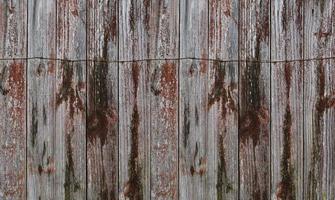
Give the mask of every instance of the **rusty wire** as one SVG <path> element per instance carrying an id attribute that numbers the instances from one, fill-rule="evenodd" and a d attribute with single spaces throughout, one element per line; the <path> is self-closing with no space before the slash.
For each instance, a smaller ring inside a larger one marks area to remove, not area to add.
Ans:
<path id="1" fill-rule="evenodd" d="M 4 58 L 0 58 L 0 61 L 23 60 L 46 60 L 55 61 L 76 62 L 93 62 L 114 63 L 128 63 L 135 62 L 166 61 L 171 61 L 192 60 L 200 61 L 219 62 L 241 62 L 262 63 L 275 63 L 282 63 L 295 62 L 299 62 L 329 60 L 335 59 L 335 56 L 333 57 L 310 58 L 302 59 L 280 60 L 258 60 L 238 59 L 224 60 L 220 59 L 200 58 L 193 57 L 173 58 L 148 58 L 144 59 L 122 60 L 106 60 L 84 59 L 65 59 L 59 58 L 37 57 L 22 57 Z"/>

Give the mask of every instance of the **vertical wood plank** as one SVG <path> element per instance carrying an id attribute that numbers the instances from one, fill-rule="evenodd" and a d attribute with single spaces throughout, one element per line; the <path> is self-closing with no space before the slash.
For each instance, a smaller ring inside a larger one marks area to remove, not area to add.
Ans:
<path id="1" fill-rule="evenodd" d="M 119 150 L 119 175 L 120 199 L 150 199 L 150 119 L 150 98 L 148 98 L 149 94 L 149 69 L 148 64 L 145 60 L 141 62 L 130 62 L 120 64 L 119 73 L 119 101 L 123 102 L 119 108 L 120 114 L 119 121 L 120 125 Z"/>
<path id="2" fill-rule="evenodd" d="M 27 72 L 28 84 L 27 93 L 28 97 L 27 110 L 28 135 L 27 140 L 27 174 L 27 199 L 50 199 L 59 198 L 55 188 L 59 187 L 55 181 L 57 176 L 61 173 L 60 169 L 56 168 L 56 147 L 57 147 L 55 127 L 55 94 L 56 88 L 55 84 L 56 74 L 56 62 L 52 60 L 33 59 L 28 61 L 28 68 Z M 55 58 L 56 56 L 56 1 L 34 0 L 36 1 L 28 1 L 28 57 L 36 57 Z"/>
<path id="3" fill-rule="evenodd" d="M 335 167 L 333 159 L 334 155 L 333 137 L 334 129 L 333 125 L 334 119 L 334 60 L 321 60 L 315 61 L 305 62 L 304 85 L 305 96 L 304 109 L 305 151 L 305 155 L 304 199 L 331 199 L 335 198 L 334 190 L 334 169 Z M 334 41 L 335 35 L 333 30 L 335 23 L 333 20 L 335 9 L 335 1 L 329 0 L 323 1 L 307 1 L 304 6 L 305 12 L 304 43 L 305 49 L 304 53 L 306 58 L 322 58 L 334 56 Z"/>
<path id="4" fill-rule="evenodd" d="M 119 101 L 124 103 L 120 104 L 120 135 L 119 142 L 120 146 L 119 153 L 119 185 L 121 192 L 119 196 L 122 199 L 150 199 L 150 121 L 149 74 L 149 63 L 145 61 L 141 62 L 131 62 L 121 63 L 119 75 L 120 82 L 119 89 L 120 90 Z M 149 33 L 150 1 L 142 0 L 133 1 L 131 0 L 121 1 L 119 8 L 119 32 L 120 36 L 119 43 L 119 58 L 126 61 L 148 59 L 149 57 L 149 43 L 148 39 Z"/>
<path id="5" fill-rule="evenodd" d="M 150 124 L 151 160 L 151 199 L 178 199 L 178 80 L 177 61 L 155 61 L 150 63 Z"/>
<path id="6" fill-rule="evenodd" d="M 162 61 L 157 61 L 149 62 L 150 72 L 150 125 L 150 179 L 151 199 L 178 199 L 178 66 L 178 61 L 164 61 L 164 59 L 174 58 L 178 57 L 179 49 L 179 1 L 175 0 L 164 0 L 162 1 L 150 1 L 148 11 L 149 9 L 149 58 L 162 59 Z"/>
<path id="7" fill-rule="evenodd" d="M 210 187 L 214 187 L 214 183 L 206 184 L 212 181 L 214 177 L 210 177 L 207 172 L 208 146 L 207 122 L 208 118 L 207 102 L 208 88 L 208 60 L 203 60 L 199 61 L 197 60 L 188 59 L 184 60 L 180 60 L 179 67 L 180 72 L 179 77 L 180 81 L 179 102 L 179 170 L 179 199 L 204 199 L 209 193 Z M 198 1 L 182 0 L 180 3 L 180 52 L 179 57 L 184 58 L 189 58 L 208 59 L 208 21 L 209 17 L 208 8 L 208 1 L 202 0 Z"/>
<path id="8" fill-rule="evenodd" d="M 86 1 L 88 5 L 87 16 L 88 16 L 87 23 L 87 47 L 87 55 L 89 60 L 95 60 L 88 62 L 88 78 L 87 82 L 88 92 L 88 103 L 87 160 L 88 199 L 118 199 L 118 111 L 118 63 L 108 62 L 118 60 L 118 1 L 112 0 L 101 1 L 93 0 Z"/>
<path id="9" fill-rule="evenodd" d="M 0 62 L 0 150 L 0 199 L 26 199 L 26 69 L 26 60 L 9 60 Z M 0 1 L 0 41 L 1 45 L 0 52 L 0 58 L 9 58 L 26 57 L 26 49 L 27 15 L 26 17 L 27 7 L 25 2 Z"/>
<path id="10" fill-rule="evenodd" d="M 269 60 L 269 55 L 270 51 L 269 46 L 269 19 L 269 14 L 270 2 L 257 0 L 242 0 L 240 4 L 240 58 L 242 61 L 240 62 L 239 91 L 239 155 L 239 161 L 240 199 L 270 199 L 270 155 L 269 151 L 270 137 L 270 129 L 269 125 L 270 117 L 270 64 L 260 62 Z"/>
<path id="11" fill-rule="evenodd" d="M 271 110 L 271 196 L 274 199 L 303 199 L 303 126 L 303 62 L 281 62 L 271 64 L 271 89 L 272 93 Z M 294 60 L 303 58 L 303 4 L 301 0 L 291 1 L 281 0 L 271 4 L 271 60 Z"/>
<path id="12" fill-rule="evenodd" d="M 237 63 L 223 62 L 215 61 L 217 62 L 210 63 L 209 77 L 208 108 L 208 141 L 207 152 L 208 150 L 207 172 L 210 178 L 206 183 L 210 189 L 207 195 L 213 199 L 238 199 L 238 68 Z"/>
<path id="13" fill-rule="evenodd" d="M 217 60 L 209 63 L 208 108 L 208 136 L 208 152 L 207 171 L 208 175 L 212 181 L 205 183 L 210 185 L 210 190 L 208 195 L 212 195 L 211 199 L 238 199 L 238 62 L 220 62 L 219 60 L 238 60 L 238 36 L 239 2 L 235 0 L 229 1 L 210 0 L 209 3 L 209 58 Z"/>
<path id="14" fill-rule="evenodd" d="M 76 1 L 71 1 L 61 0 L 57 2 L 56 30 L 57 32 L 56 40 L 57 52 L 57 58 L 62 59 L 56 62 L 56 116 L 55 127 L 56 135 L 55 158 L 56 168 L 60 171 L 57 175 L 56 182 L 61 184 L 56 185 L 55 192 L 62 199 L 86 199 L 86 104 L 86 69 L 85 62 L 68 61 L 68 59 L 74 60 L 86 58 L 86 1 L 82 0 Z"/>

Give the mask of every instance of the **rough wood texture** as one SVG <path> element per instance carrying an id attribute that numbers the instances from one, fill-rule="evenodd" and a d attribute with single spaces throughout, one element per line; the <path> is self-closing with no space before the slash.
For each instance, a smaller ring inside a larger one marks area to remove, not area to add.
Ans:
<path id="1" fill-rule="evenodd" d="M 88 62 L 88 75 L 87 86 L 88 90 L 87 147 L 87 189 L 88 199 L 118 199 L 118 122 L 119 118 L 118 109 L 118 65 L 115 63 L 106 63 L 110 61 L 118 60 L 118 1 L 110 0 L 101 1 L 93 0 L 87 1 L 88 11 L 87 28 L 88 32 L 87 37 L 87 56 L 89 60 L 97 60 L 94 62 Z"/>
<path id="2" fill-rule="evenodd" d="M 179 101 L 179 192 L 180 199 L 204 199 L 209 193 L 210 186 L 216 183 L 206 185 L 206 181 L 214 181 L 208 176 L 206 162 L 208 155 L 207 151 L 208 147 L 207 121 L 208 117 L 207 110 L 208 78 L 208 61 L 184 60 L 180 60 L 179 65 L 180 94 Z M 187 57 L 204 58 L 208 58 L 208 20 L 209 16 L 208 9 L 208 1 L 202 0 L 198 1 L 182 0 L 180 4 L 180 52 L 179 57 L 185 58 Z"/>
<path id="3" fill-rule="evenodd" d="M 77 62 L 67 61 L 67 59 L 86 59 L 86 0 L 73 1 L 61 0 L 57 2 L 56 30 L 57 32 L 56 40 L 57 52 L 57 58 L 65 59 L 61 61 L 57 61 L 56 68 L 56 119 L 55 124 L 56 138 L 56 152 L 55 156 L 56 170 L 60 170 L 56 178 L 56 182 L 61 184 L 64 187 L 57 187 L 56 193 L 60 198 L 69 199 L 86 199 L 86 142 L 85 138 L 86 134 L 86 67 L 85 62 Z"/>
<path id="4" fill-rule="evenodd" d="M 318 61 L 305 62 L 304 85 L 304 89 L 305 93 L 304 97 L 305 101 L 304 106 L 304 122 L 305 139 L 304 143 L 305 147 L 305 160 L 304 183 L 305 199 L 331 199 L 335 198 L 334 189 L 335 181 L 334 166 L 334 137 L 333 139 L 334 127 L 334 81 L 335 73 L 333 60 L 322 60 Z M 334 56 L 334 40 L 335 36 L 334 29 L 335 23 L 333 19 L 335 15 L 335 1 L 328 0 L 322 1 L 306 1 L 304 8 L 305 12 L 304 43 L 304 53 L 306 58 L 320 58 Z"/>
<path id="5" fill-rule="evenodd" d="M 144 60 L 143 62 L 134 62 L 121 64 L 119 70 L 119 101 L 123 102 L 119 108 L 120 112 L 119 119 L 120 126 L 119 130 L 121 134 L 119 138 L 119 176 L 120 199 L 150 199 L 150 117 L 150 102 L 149 93 L 150 89 L 149 82 L 149 64 Z"/>
<path id="6" fill-rule="evenodd" d="M 150 137 L 151 149 L 150 153 L 151 161 L 151 199 L 178 199 L 178 79 L 177 62 L 173 61 L 156 61 L 150 63 Z"/>
<path id="7" fill-rule="evenodd" d="M 0 61 L 0 199 L 26 199 L 26 108 L 26 60 L 9 60 L 7 61 Z M 1 0 L 0 3 L 0 58 L 26 57 L 26 31 L 27 26 L 26 5 L 25 1 L 17 2 Z"/>
<path id="8" fill-rule="evenodd" d="M 303 199 L 303 126 L 303 62 L 287 62 L 285 63 L 275 63 L 271 64 L 271 154 L 271 199 Z M 301 0 L 289 1 L 281 0 L 271 4 L 271 60 L 290 60 L 303 58 L 303 6 Z"/>
<path id="9" fill-rule="evenodd" d="M 270 199 L 270 149 L 269 147 L 270 141 L 270 64 L 259 62 L 269 60 L 269 55 L 270 51 L 269 46 L 269 12 L 270 6 L 269 1 L 265 1 L 255 0 L 251 1 L 243 0 L 240 4 L 240 60 L 249 60 L 246 62 L 240 62 L 239 75 L 239 166 L 240 194 L 239 198 L 244 199 Z"/>
<path id="10" fill-rule="evenodd" d="M 56 192 L 59 188 L 56 182 L 56 178 L 61 173 L 61 169 L 56 168 L 56 159 L 58 144 L 57 146 L 55 127 L 56 104 L 55 100 L 56 86 L 56 62 L 53 60 L 29 60 L 27 74 L 28 81 L 27 96 L 27 122 L 28 126 L 27 149 L 27 199 L 47 199 L 60 198 Z M 30 0 L 28 3 L 28 33 L 28 57 L 37 57 L 56 58 L 56 1 L 35 0 L 35 1 Z"/>
<path id="11" fill-rule="evenodd" d="M 208 145 L 207 172 L 210 181 L 207 184 L 211 185 L 209 194 L 212 195 L 211 199 L 238 199 L 238 119 L 238 62 L 223 62 L 215 61 L 209 64 L 208 108 Z M 239 2 L 236 0 L 229 1 L 211 0 L 209 2 L 209 58 L 219 60 L 238 60 L 238 30 L 239 8 Z"/>

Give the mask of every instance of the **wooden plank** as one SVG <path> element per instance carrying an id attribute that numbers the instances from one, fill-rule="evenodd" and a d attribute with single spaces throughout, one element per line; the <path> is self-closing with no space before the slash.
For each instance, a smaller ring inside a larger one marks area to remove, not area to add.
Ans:
<path id="1" fill-rule="evenodd" d="M 57 34 L 56 38 L 57 54 L 57 58 L 62 59 L 56 62 L 56 94 L 55 98 L 56 108 L 55 131 L 56 131 L 55 158 L 56 167 L 59 171 L 56 177 L 56 182 L 61 184 L 55 186 L 56 194 L 62 199 L 86 199 L 86 104 L 86 67 L 85 62 L 76 62 L 68 61 L 68 59 L 76 60 L 86 58 L 86 4 L 84 0 L 72 1 L 61 0 L 57 2 L 56 28 Z"/>
<path id="2" fill-rule="evenodd" d="M 26 62 L 23 60 L 12 60 L 8 61 L 1 61 L 0 66 L 0 142 L 0 199 L 25 199 L 26 197 L 26 138 L 26 116 L 25 118 L 26 110 L 26 74 L 25 70 Z"/>
<path id="3" fill-rule="evenodd" d="M 187 59 L 180 61 L 179 66 L 180 91 L 179 92 L 179 171 L 179 199 L 203 199 L 209 194 L 210 186 L 215 185 L 205 183 L 213 181 L 215 177 L 210 177 L 207 171 L 206 161 L 209 155 L 207 151 L 209 136 L 207 133 L 208 105 L 207 99 L 208 91 L 208 60 L 195 60 Z M 208 8 L 208 1 L 202 0 L 198 1 L 182 0 L 180 3 L 180 52 L 179 57 L 184 58 L 189 58 L 208 59 L 208 21 L 209 17 Z"/>
<path id="4" fill-rule="evenodd" d="M 287 63 L 282 63 L 272 64 L 272 84 L 271 121 L 271 150 L 272 154 L 271 161 L 271 194 L 273 199 L 303 199 L 303 141 L 304 143 L 303 127 L 303 62 L 289 62 Z"/>
<path id="5" fill-rule="evenodd" d="M 178 57 L 179 49 L 179 0 L 164 0 L 162 1 L 149 1 L 148 5 L 149 19 L 149 58 L 162 59 L 161 61 L 156 61 L 148 63 L 150 70 L 149 74 L 150 88 L 150 166 L 150 186 L 152 199 L 178 199 L 178 61 L 164 61 L 163 59 L 175 58 Z"/>
<path id="6" fill-rule="evenodd" d="M 128 61 L 131 60 L 138 60 L 145 59 L 149 58 L 149 44 L 148 40 L 149 34 L 148 29 L 149 31 L 150 5 L 150 1 L 146 0 L 135 0 L 137 1 L 129 0 L 125 0 L 119 3 L 119 32 L 120 36 L 119 41 L 119 59 Z"/>
<path id="7" fill-rule="evenodd" d="M 180 132 L 179 141 L 179 191 L 180 199 L 203 199 L 208 195 L 210 195 L 210 187 L 214 186 L 215 177 L 209 177 L 210 173 L 207 173 L 207 159 L 209 159 L 209 154 L 208 149 L 211 144 L 207 143 L 210 139 L 207 133 L 207 125 L 208 117 L 207 110 L 208 101 L 207 97 L 208 91 L 208 62 L 202 62 L 191 60 L 181 61 L 180 68 L 179 119 L 179 134 Z"/>
<path id="8" fill-rule="evenodd" d="M 271 132 L 271 198 L 276 199 L 303 199 L 303 131 L 303 89 L 303 62 L 284 62 L 280 63 L 275 63 L 271 64 Z M 289 1 L 282 0 L 271 4 L 271 60 L 294 60 L 303 58 L 303 6 L 301 0 Z"/>
<path id="9" fill-rule="evenodd" d="M 211 185 L 209 195 L 212 195 L 210 199 L 238 199 L 238 62 L 223 62 L 215 61 L 209 63 L 208 108 L 208 150 L 207 173 L 210 181 L 206 183 Z M 238 38 L 239 2 L 236 0 L 231 1 L 209 0 L 209 58 L 219 60 L 238 60 Z"/>
<path id="10" fill-rule="evenodd" d="M 258 0 L 252 1 L 244 0 L 240 2 L 240 60 L 241 58 L 239 73 L 239 160 L 239 170 L 240 190 L 239 199 L 270 199 L 270 155 L 269 151 L 270 137 L 270 128 L 269 124 L 270 118 L 270 65 L 266 63 L 260 63 L 260 61 L 266 61 L 270 59 L 269 55 L 270 51 L 269 46 L 269 10 L 270 6 L 269 1 L 262 1 Z"/>
<path id="11" fill-rule="evenodd" d="M 26 199 L 26 69 L 26 60 L 8 60 L 0 62 L 0 150 L 0 199 Z M 26 39 L 27 20 L 26 11 L 27 7 L 25 2 L 18 2 L 6 1 L 0 0 L 0 41 L 1 45 L 0 52 L 0 58 L 11 58 L 26 57 Z"/>
<path id="12" fill-rule="evenodd" d="M 331 199 L 335 198 L 334 189 L 334 182 L 335 176 L 334 171 L 335 167 L 333 159 L 334 155 L 333 137 L 334 129 L 333 125 L 334 119 L 334 79 L 335 75 L 334 68 L 334 60 L 320 60 L 316 61 L 305 62 L 304 87 L 305 96 L 304 109 L 305 152 L 304 157 L 305 157 L 304 196 L 305 199 Z M 331 0 L 323 1 L 310 1 L 306 2 L 304 7 L 305 11 L 304 44 L 304 53 L 306 58 L 322 58 L 334 56 L 334 39 L 335 34 L 333 30 L 335 23 L 333 20 L 335 9 L 335 2 Z"/>
<path id="13" fill-rule="evenodd" d="M 56 166 L 55 160 L 57 144 L 55 130 L 55 113 L 56 69 L 56 62 L 53 60 L 28 60 L 27 79 L 28 83 L 27 90 L 27 121 L 28 125 L 27 150 L 27 199 L 51 199 L 59 197 L 55 189 L 57 184 L 55 181 L 60 171 Z M 36 0 L 38 1 L 28 1 L 28 57 L 37 57 L 56 58 L 56 1 Z"/>
<path id="14" fill-rule="evenodd" d="M 129 62 L 120 64 L 119 71 L 119 102 L 123 102 L 119 108 L 119 132 L 121 133 L 119 139 L 119 187 L 120 190 L 119 199 L 150 199 L 150 116 L 150 98 L 147 98 L 149 94 L 149 64 L 144 60 L 143 62 Z"/>
<path id="15" fill-rule="evenodd" d="M 155 61 L 150 63 L 150 137 L 150 159 L 151 171 L 150 169 L 151 177 L 151 199 L 178 199 L 178 74 L 177 61 Z"/>
<path id="16" fill-rule="evenodd" d="M 87 81 L 88 93 L 88 110 L 87 151 L 87 183 L 88 199 L 118 199 L 118 104 L 118 64 L 107 62 L 118 60 L 118 1 L 105 1 L 89 0 L 87 3 L 87 31 L 87 55 L 89 60 L 94 60 L 94 62 L 88 62 L 88 77 Z"/>
<path id="17" fill-rule="evenodd" d="M 238 35 L 239 5 L 239 0 L 223 0 L 225 1 L 217 0 L 210 0 L 209 3 L 209 59 L 232 60 L 238 60 Z"/>
<path id="18" fill-rule="evenodd" d="M 1 43 L 0 56 L 2 58 L 20 58 L 25 57 L 27 52 L 26 50 L 27 34 L 26 36 L 27 30 L 27 3 L 23 1 L 11 1 L 1 0 L 0 3 L 0 39 Z"/>
<path id="19" fill-rule="evenodd" d="M 206 183 L 210 189 L 207 195 L 211 199 L 238 199 L 238 67 L 237 63 L 229 62 L 210 62 L 208 92 L 208 129 L 208 145 L 206 149 L 208 153 L 207 166 L 208 179 Z"/>
<path id="20" fill-rule="evenodd" d="M 86 103 L 85 99 L 86 93 L 86 79 L 85 62 L 57 61 L 56 70 L 56 88 L 55 101 L 56 111 L 55 120 L 53 124 L 55 128 L 54 145 L 54 154 L 55 170 L 58 172 L 55 178 L 56 184 L 53 189 L 58 199 L 86 199 L 86 113 Z M 48 112 L 45 116 L 49 116 Z"/>

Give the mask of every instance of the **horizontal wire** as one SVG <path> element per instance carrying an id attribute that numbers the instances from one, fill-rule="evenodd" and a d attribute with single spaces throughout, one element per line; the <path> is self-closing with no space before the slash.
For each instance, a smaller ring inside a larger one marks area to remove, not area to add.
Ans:
<path id="1" fill-rule="evenodd" d="M 220 62 L 242 62 L 263 63 L 281 63 L 296 62 L 315 61 L 328 60 L 335 59 L 335 57 L 310 58 L 304 59 L 281 60 L 247 60 L 249 59 L 241 60 L 236 59 L 228 60 L 216 59 L 198 58 L 194 57 L 174 58 L 149 58 L 145 59 L 123 60 L 106 60 L 84 59 L 64 59 L 58 58 L 36 57 L 17 57 L 15 58 L 0 58 L 0 61 L 21 60 L 44 60 L 72 62 L 92 62 L 113 63 L 129 63 L 133 62 L 158 61 L 170 61 L 191 60 L 203 61 Z"/>

